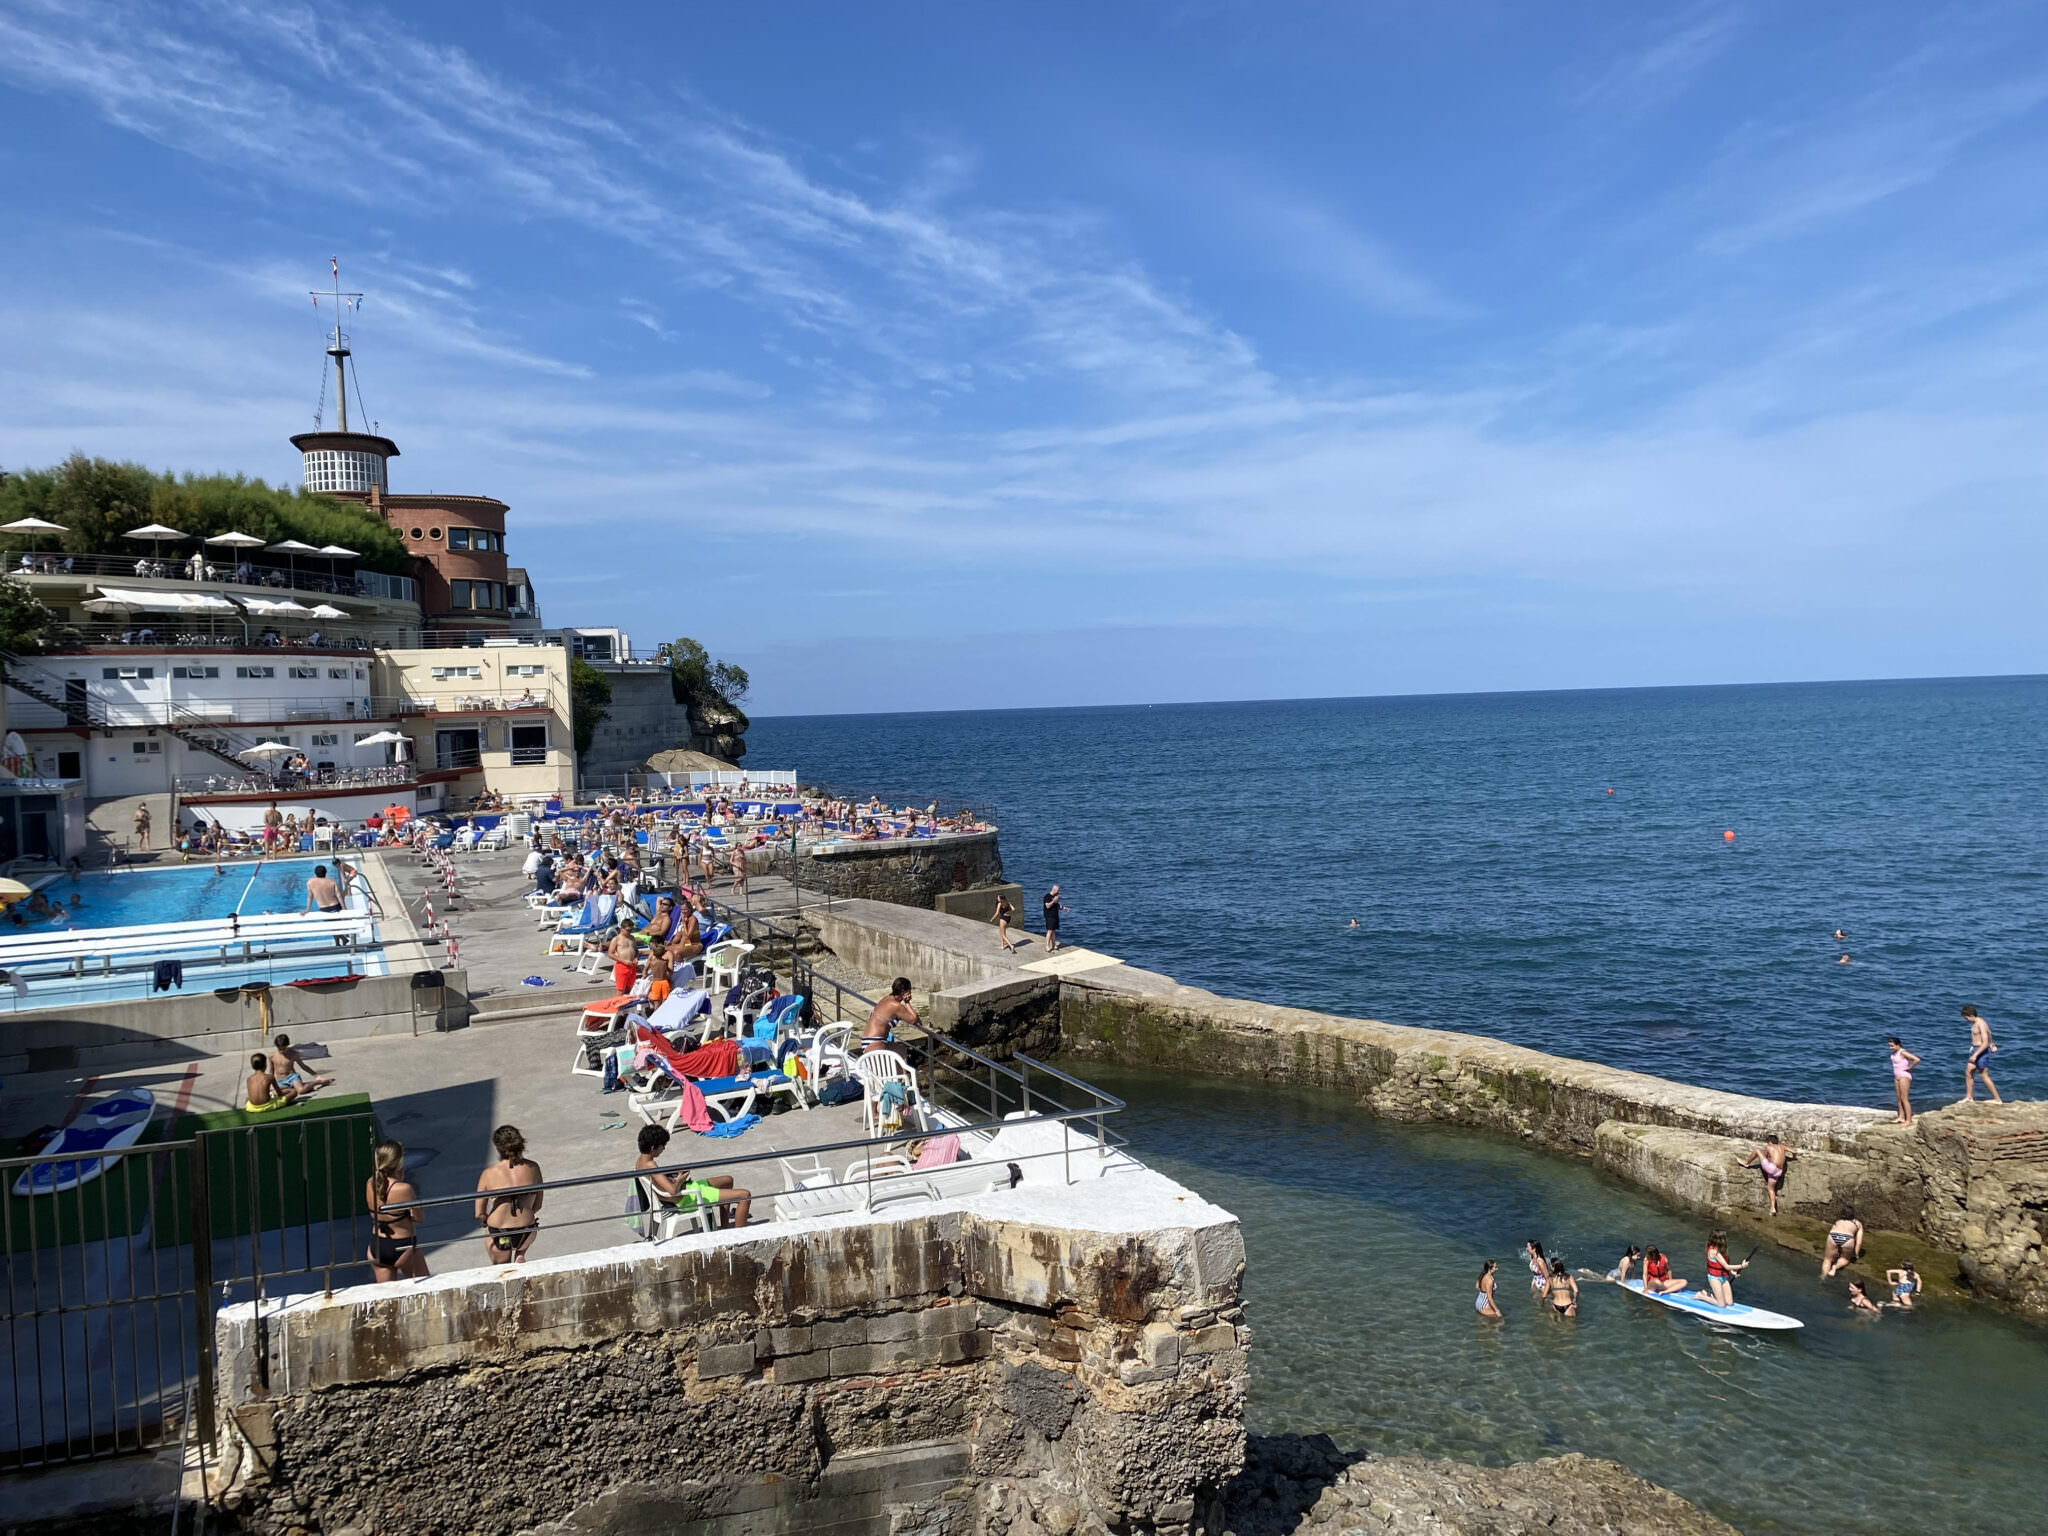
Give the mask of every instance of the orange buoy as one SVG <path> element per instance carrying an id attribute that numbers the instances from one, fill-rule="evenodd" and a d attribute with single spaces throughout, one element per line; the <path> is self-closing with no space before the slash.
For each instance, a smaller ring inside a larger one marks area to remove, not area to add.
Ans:
<path id="1" fill-rule="evenodd" d="M 1606 794 L 1611 796 L 1615 793 L 1614 789 L 1610 787 L 1606 790 Z"/>
<path id="2" fill-rule="evenodd" d="M 1732 843 L 1735 839 L 1736 835 L 1732 829 L 1723 831 L 1724 842 Z"/>

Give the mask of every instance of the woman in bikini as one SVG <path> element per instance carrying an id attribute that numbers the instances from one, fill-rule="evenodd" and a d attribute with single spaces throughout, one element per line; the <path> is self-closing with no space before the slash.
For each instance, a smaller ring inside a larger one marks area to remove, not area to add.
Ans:
<path id="1" fill-rule="evenodd" d="M 1914 1297 L 1921 1289 L 1921 1282 L 1913 1265 L 1909 1262 L 1904 1262 L 1901 1267 L 1886 1270 L 1886 1278 L 1892 1289 L 1892 1298 L 1886 1305 L 1905 1310 L 1912 1310 L 1915 1304 Z"/>
<path id="2" fill-rule="evenodd" d="M 1871 1300 L 1862 1281 L 1853 1279 L 1849 1285 L 1849 1304 L 1852 1310 L 1863 1312 L 1878 1316 L 1882 1316 L 1882 1308 Z"/>
<path id="3" fill-rule="evenodd" d="M 1525 1249 L 1531 1274 L 1531 1292 L 1541 1297 L 1548 1288 L 1550 1268 L 1540 1244 L 1534 1239 L 1525 1241 Z"/>
<path id="4" fill-rule="evenodd" d="M 1576 1281 L 1562 1261 L 1554 1257 L 1549 1262 L 1548 1298 L 1554 1314 L 1561 1317 L 1576 1317 L 1578 1305 L 1578 1293 Z"/>
<path id="5" fill-rule="evenodd" d="M 1913 1116 L 1910 1100 L 1912 1069 L 1920 1064 L 1921 1058 L 1906 1049 L 1897 1037 L 1889 1037 L 1890 1062 L 1894 1079 L 1897 1104 L 1897 1124 L 1911 1124 Z"/>
<path id="6" fill-rule="evenodd" d="M 1490 1259 L 1485 1261 L 1476 1282 L 1475 1310 L 1480 1316 L 1493 1319 L 1500 1319 L 1504 1316 L 1499 1309 L 1494 1293 L 1495 1283 L 1496 1261 Z"/>
<path id="7" fill-rule="evenodd" d="M 1008 931 L 1009 922 L 1014 915 L 1014 909 L 1005 896 L 999 895 L 992 920 L 998 929 L 999 939 L 1006 953 L 1014 953 L 1018 946 L 1011 941 Z"/>
<path id="8" fill-rule="evenodd" d="M 1613 1283 L 1624 1284 L 1629 1280 L 1633 1267 L 1642 1257 L 1637 1245 L 1629 1244 L 1615 1267 L 1609 1271 L 1606 1278 Z"/>
<path id="9" fill-rule="evenodd" d="M 508 1124 L 496 1128 L 491 1139 L 502 1161 L 484 1170 L 477 1185 L 479 1195 L 474 1204 L 475 1217 L 487 1227 L 487 1258 L 494 1265 L 523 1260 L 537 1233 L 544 1196 L 530 1188 L 545 1182 L 538 1164 L 525 1157 L 525 1141 L 517 1128 Z"/>
<path id="10" fill-rule="evenodd" d="M 1778 1215 L 1778 1198 L 1790 1161 L 1797 1156 L 1796 1150 L 1790 1147 L 1779 1133 L 1762 1148 L 1751 1153 L 1741 1166 L 1760 1168 L 1769 1197 L 1770 1215 Z"/>
<path id="11" fill-rule="evenodd" d="M 429 1272 L 418 1246 L 417 1229 L 422 1214 L 419 1207 L 407 1204 L 418 1198 L 418 1191 L 406 1176 L 403 1144 L 388 1139 L 375 1147 L 372 1177 L 366 1183 L 366 1199 L 372 1222 L 372 1235 L 366 1255 L 376 1282 L 387 1283 L 401 1277 L 422 1278 Z"/>
<path id="12" fill-rule="evenodd" d="M 1832 1225 L 1827 1235 L 1819 1277 L 1825 1281 L 1860 1257 L 1864 1239 L 1864 1226 L 1856 1217 L 1853 1210 L 1845 1207 Z"/>

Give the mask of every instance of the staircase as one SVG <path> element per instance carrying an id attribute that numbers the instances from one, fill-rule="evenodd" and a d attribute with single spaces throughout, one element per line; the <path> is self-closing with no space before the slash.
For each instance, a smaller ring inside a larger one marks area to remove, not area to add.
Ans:
<path id="1" fill-rule="evenodd" d="M 65 681 L 34 661 L 0 650 L 0 671 L 4 671 L 5 685 L 64 714 L 70 728 L 85 734 L 98 729 L 131 728 L 137 722 L 125 721 L 118 726 L 108 720 L 102 707 L 88 695 L 81 699 L 66 698 Z M 257 743 L 193 715 L 176 704 L 167 704 L 164 718 L 146 723 L 161 727 L 190 747 L 215 757 L 243 773 L 255 771 L 248 760 L 236 754 Z M 119 828 L 124 836 L 131 828 Z"/>

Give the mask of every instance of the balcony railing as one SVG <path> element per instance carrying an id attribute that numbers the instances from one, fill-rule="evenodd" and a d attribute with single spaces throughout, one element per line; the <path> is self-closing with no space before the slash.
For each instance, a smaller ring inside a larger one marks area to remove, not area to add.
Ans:
<path id="1" fill-rule="evenodd" d="M 174 780 L 179 796 L 255 793 L 261 794 L 309 788 L 342 790 L 409 786 L 416 782 L 416 766 L 410 763 L 390 765 L 317 769 L 309 773 L 269 773 L 256 770 L 242 775 L 226 770 L 218 774 L 179 776 Z"/>
<path id="2" fill-rule="evenodd" d="M 158 650 L 256 649 L 261 650 L 317 650 L 367 652 L 375 645 L 399 645 L 397 640 L 372 640 L 370 633 L 353 627 L 346 621 L 303 620 L 294 624 L 292 633 L 285 631 L 277 621 L 258 616 L 247 620 L 223 614 L 213 629 L 195 628 L 190 617 L 167 615 L 139 615 L 121 622 L 66 623 L 53 627 L 48 637 L 48 648 L 62 652 L 104 647 Z"/>
<path id="3" fill-rule="evenodd" d="M 254 589 L 284 589 L 418 603 L 418 584 L 410 577 L 367 571 L 350 572 L 213 558 L 205 561 L 199 578 L 192 575 L 189 552 L 184 558 L 111 554 L 24 554 L 10 561 L 9 568 L 18 575 L 119 577 L 244 586 Z"/>
<path id="4" fill-rule="evenodd" d="M 479 748 L 449 748 L 437 750 L 435 764 L 437 771 L 476 769 L 482 767 L 482 754 Z"/>
<path id="5" fill-rule="evenodd" d="M 376 717 L 434 714 L 458 714 L 469 715 L 529 711 L 546 712 L 554 708 L 552 691 L 544 688 L 494 694 L 475 693 L 395 696 L 372 695 L 371 702 Z"/>

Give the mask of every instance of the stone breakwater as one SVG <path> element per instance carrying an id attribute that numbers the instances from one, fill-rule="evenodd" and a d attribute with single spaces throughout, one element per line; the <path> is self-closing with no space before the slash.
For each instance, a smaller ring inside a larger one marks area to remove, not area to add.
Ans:
<path id="1" fill-rule="evenodd" d="M 1018 968 L 1044 952 L 1004 956 L 984 923 L 858 900 L 811 919 L 823 943 L 871 974 L 903 973 L 927 990 L 937 1027 L 990 1053 L 1063 1051 L 1118 1063 L 1291 1083 L 1345 1094 L 1371 1113 L 1391 1120 L 1461 1124 L 1594 1159 L 1620 1176 L 1684 1205 L 1762 1223 L 1769 1201 L 1758 1172 L 1740 1165 L 1762 1140 L 1781 1134 L 1797 1148 L 1770 1232 L 1810 1246 L 1844 1206 L 1853 1206 L 1866 1225 L 1900 1239 L 1873 1239 L 1872 1255 L 1954 1256 L 1947 1273 L 1929 1276 L 2040 1317 L 2048 1308 L 2048 1103 L 1953 1107 L 1919 1115 L 1911 1126 L 1898 1126 L 1889 1111 L 1841 1105 L 1781 1102 L 1714 1090 L 1539 1052 L 1477 1035 L 1410 1027 L 1232 999 L 1120 964 L 1055 977 Z"/>

